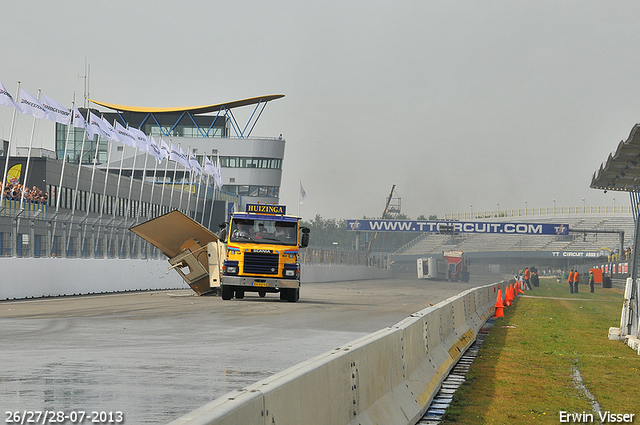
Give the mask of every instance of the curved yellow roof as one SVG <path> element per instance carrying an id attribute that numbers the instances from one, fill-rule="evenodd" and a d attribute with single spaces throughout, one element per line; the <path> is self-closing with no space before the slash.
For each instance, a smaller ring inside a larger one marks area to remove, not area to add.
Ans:
<path id="1" fill-rule="evenodd" d="M 266 102 L 284 97 L 282 94 L 261 96 L 223 103 L 209 105 L 189 107 L 173 107 L 169 108 L 155 107 L 141 107 L 121 105 L 97 101 L 89 99 L 90 102 L 113 110 L 127 112 L 152 113 L 176 113 L 189 112 L 193 114 L 200 114 L 216 112 L 222 109 L 229 109 L 256 104 L 262 102 Z"/>

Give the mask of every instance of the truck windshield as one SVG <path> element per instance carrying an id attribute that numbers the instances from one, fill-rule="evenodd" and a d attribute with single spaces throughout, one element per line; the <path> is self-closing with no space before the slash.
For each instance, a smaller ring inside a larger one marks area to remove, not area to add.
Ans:
<path id="1" fill-rule="evenodd" d="M 234 219 L 232 224 L 230 242 L 250 242 L 260 244 L 278 244 L 295 246 L 297 243 L 297 222 L 284 222 L 269 220 Z"/>

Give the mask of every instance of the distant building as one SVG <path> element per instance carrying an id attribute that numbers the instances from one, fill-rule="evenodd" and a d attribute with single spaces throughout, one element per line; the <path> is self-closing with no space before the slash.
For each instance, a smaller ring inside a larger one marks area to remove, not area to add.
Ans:
<path id="1" fill-rule="evenodd" d="M 57 123 L 55 131 L 55 152 L 41 148 L 18 147 L 15 155 L 8 158 L 8 179 L 30 188 L 35 187 L 48 196 L 46 202 L 23 202 L 5 197 L 0 205 L 0 256 L 44 256 L 121 258 L 158 256 L 155 251 L 131 236 L 128 227 L 177 208 L 215 232 L 220 222 L 226 221 L 229 202 L 242 209 L 246 203 L 279 203 L 285 141 L 280 137 L 251 137 L 252 129 L 267 103 L 284 95 L 270 95 L 219 104 L 188 108 L 144 108 L 92 102 L 113 112 L 90 111 L 112 123 L 138 128 L 155 139 L 180 148 L 186 153 L 192 152 L 203 167 L 205 155 L 221 164 L 222 190 L 214 190 L 213 179 L 205 176 L 196 177 L 186 168 L 166 159 L 158 164 L 152 156 L 120 143 L 112 143 L 96 136 L 93 140 L 87 139 L 84 129 Z M 243 106 L 253 106 L 255 110 L 246 124 L 240 126 L 231 110 Z M 0 150 L 7 150 L 8 142 L 3 141 Z M 87 109 L 80 109 L 83 116 L 87 117 Z"/>
<path id="2" fill-rule="evenodd" d="M 253 105 L 264 108 L 267 102 L 283 97 L 283 95 L 271 95 L 220 104 L 187 108 L 156 108 L 134 107 L 91 101 L 96 104 L 117 112 L 101 113 L 93 109 L 94 114 L 102 116 L 111 123 L 117 121 L 124 126 L 138 128 L 146 134 L 182 148 L 185 153 L 190 149 L 203 166 L 205 154 L 214 159 L 219 156 L 222 169 L 223 181 L 222 192 L 242 197 L 242 203 L 278 203 L 280 191 L 285 143 L 281 136 L 270 138 L 252 138 L 250 125 L 255 123 L 248 122 L 242 130 L 230 112 L 234 108 Z M 113 173 L 119 172 L 123 154 L 122 175 L 130 176 L 133 170 L 134 178 L 142 179 L 144 171 L 146 181 L 179 183 L 189 177 L 181 167 L 174 171 L 172 164 L 167 167 L 164 161 L 154 170 L 153 160 L 148 155 L 139 155 L 134 162 L 134 148 L 118 145 L 109 153 L 109 143 L 106 139 L 86 140 L 82 149 L 85 130 L 71 127 L 66 157 L 69 162 L 91 165 L 98 147 L 97 161 L 101 169 L 108 169 Z M 68 127 L 57 123 L 55 143 L 57 158 L 61 159 L 64 154 Z M 147 158 L 146 170 L 143 156 Z M 86 109 L 79 110 L 86 116 Z"/>

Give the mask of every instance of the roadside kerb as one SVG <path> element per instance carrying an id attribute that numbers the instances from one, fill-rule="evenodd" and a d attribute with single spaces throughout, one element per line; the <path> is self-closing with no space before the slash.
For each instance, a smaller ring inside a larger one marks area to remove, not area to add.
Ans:
<path id="1" fill-rule="evenodd" d="M 356 425 L 391 424 L 405 425 L 417 422 L 424 414 L 448 373 L 465 351 L 475 340 L 478 332 L 485 321 L 493 315 L 498 286 L 505 292 L 506 281 L 468 290 L 416 313 L 393 326 L 373 333 L 276 374 L 238 391 L 234 391 L 195 410 L 172 422 L 171 425 L 227 425 L 243 423 L 260 424 L 333 424 Z"/>

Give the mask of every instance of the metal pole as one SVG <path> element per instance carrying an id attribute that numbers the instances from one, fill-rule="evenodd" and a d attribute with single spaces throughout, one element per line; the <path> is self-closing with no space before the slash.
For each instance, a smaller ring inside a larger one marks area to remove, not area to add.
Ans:
<path id="1" fill-rule="evenodd" d="M 4 209 L 4 192 L 6 183 L 5 182 L 7 177 L 11 146 L 14 131 L 17 109 L 13 109 L 12 121 L 8 143 L 7 150 L 5 153 L 5 163 L 4 172 L 2 176 L 2 186 L 0 194 L 0 204 L 1 202 L 0 208 Z M 19 93 L 20 85 L 20 81 L 18 81 L 16 93 Z"/>

